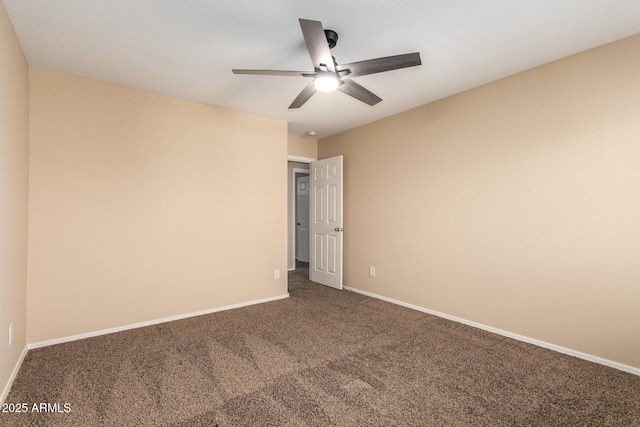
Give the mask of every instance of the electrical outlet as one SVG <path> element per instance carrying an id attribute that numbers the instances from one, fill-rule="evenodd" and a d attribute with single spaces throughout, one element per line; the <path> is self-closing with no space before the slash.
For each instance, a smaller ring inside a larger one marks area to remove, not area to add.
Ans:
<path id="1" fill-rule="evenodd" d="M 274 279 L 280 279 L 280 269 L 275 269 L 274 272 Z"/>
<path id="2" fill-rule="evenodd" d="M 375 271 L 375 267 L 371 266 L 370 267 L 369 274 L 371 277 L 375 277 L 376 273 Z"/>
<path id="3" fill-rule="evenodd" d="M 9 326 L 9 345 L 12 345 L 13 331 L 13 326 L 12 322 Z"/>

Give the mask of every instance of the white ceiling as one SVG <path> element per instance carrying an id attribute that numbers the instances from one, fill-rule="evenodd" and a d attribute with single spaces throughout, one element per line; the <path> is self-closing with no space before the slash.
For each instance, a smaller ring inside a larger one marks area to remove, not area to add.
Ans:
<path id="1" fill-rule="evenodd" d="M 299 135 L 314 129 L 322 138 L 584 50 L 640 33 L 640 0 L 365 0 L 279 0 L 271 1 L 239 0 L 3 0 L 30 64 L 87 77 L 284 120 L 289 123 L 289 133 Z M 318 20 L 339 34 L 338 45 L 331 51 L 340 64 L 379 57 L 419 51 L 423 66 L 354 78 L 358 82 L 384 99 L 372 108 L 339 92 L 315 94 L 300 110 L 289 111 L 287 107 L 309 81 L 303 77 L 249 76 L 232 74 L 231 68 L 302 70 L 312 70 L 297 18 Z"/>

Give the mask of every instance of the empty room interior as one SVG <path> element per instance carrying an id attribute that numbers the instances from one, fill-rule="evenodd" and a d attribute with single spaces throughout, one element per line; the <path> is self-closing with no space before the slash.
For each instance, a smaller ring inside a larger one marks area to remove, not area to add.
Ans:
<path id="1" fill-rule="evenodd" d="M 387 2 L 309 2 L 141 1 L 4 0 L 0 4 L 0 392 L 3 425 L 440 425 L 640 425 L 640 1 L 409 1 L 392 6 Z M 318 84 L 324 76 L 337 86 L 330 93 Z"/>

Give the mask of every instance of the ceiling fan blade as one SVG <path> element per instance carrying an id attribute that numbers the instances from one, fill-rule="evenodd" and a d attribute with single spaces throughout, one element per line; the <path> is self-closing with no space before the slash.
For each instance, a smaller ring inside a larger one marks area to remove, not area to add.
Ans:
<path id="1" fill-rule="evenodd" d="M 413 53 L 391 56 L 356 62 L 348 64 L 341 64 L 336 67 L 337 72 L 343 71 L 348 69 L 350 71 L 349 76 L 354 77 L 372 74 L 421 65 L 422 64 L 419 52 Z"/>
<path id="2" fill-rule="evenodd" d="M 261 70 L 239 69 L 232 69 L 232 72 L 235 74 L 263 75 L 280 76 L 299 76 L 308 77 L 313 75 L 313 72 L 299 71 L 272 70 Z"/>
<path id="3" fill-rule="evenodd" d="M 318 91 L 315 87 L 314 81 L 312 80 L 299 94 L 288 108 L 291 109 L 295 109 L 299 108 L 314 95 Z"/>
<path id="4" fill-rule="evenodd" d="M 382 101 L 382 99 L 367 89 L 352 80 L 347 78 L 342 79 L 343 84 L 338 87 L 338 90 L 350 96 L 371 106 L 372 106 Z"/>
<path id="5" fill-rule="evenodd" d="M 300 24 L 305 42 L 311 58 L 314 68 L 317 70 L 321 69 L 320 65 L 324 65 L 328 71 L 335 72 L 335 67 L 325 33 L 321 22 L 303 19 L 299 19 Z"/>

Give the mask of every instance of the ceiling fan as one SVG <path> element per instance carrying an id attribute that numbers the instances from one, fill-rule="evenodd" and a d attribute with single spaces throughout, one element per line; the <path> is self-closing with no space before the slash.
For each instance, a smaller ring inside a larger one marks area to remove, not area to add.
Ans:
<path id="1" fill-rule="evenodd" d="M 234 74 L 270 75 L 277 76 L 300 76 L 314 78 L 311 82 L 302 90 L 289 107 L 289 109 L 298 109 L 318 91 L 330 92 L 336 89 L 350 96 L 371 106 L 383 100 L 350 78 L 420 65 L 421 61 L 419 52 L 378 58 L 345 64 L 337 64 L 330 51 L 337 44 L 338 34 L 334 31 L 324 29 L 320 21 L 299 19 L 304 39 L 314 67 L 313 71 L 256 70 L 240 69 L 232 69 Z"/>

